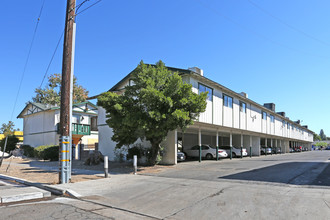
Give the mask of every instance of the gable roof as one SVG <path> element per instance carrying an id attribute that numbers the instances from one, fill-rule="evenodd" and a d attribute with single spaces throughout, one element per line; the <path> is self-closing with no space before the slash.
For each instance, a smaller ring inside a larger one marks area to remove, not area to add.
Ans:
<path id="1" fill-rule="evenodd" d="M 37 110 L 37 112 L 52 110 L 60 109 L 60 106 L 56 105 L 45 104 L 41 103 L 32 102 L 28 102 L 24 108 L 19 114 L 17 117 L 18 118 L 22 118 L 24 117 L 23 113 L 31 106 L 35 107 Z M 97 106 L 92 103 L 88 101 L 84 101 L 86 102 L 76 103 L 72 105 L 76 107 L 83 105 L 89 105 L 93 107 L 94 109 L 91 110 L 97 110 L 98 108 Z"/>

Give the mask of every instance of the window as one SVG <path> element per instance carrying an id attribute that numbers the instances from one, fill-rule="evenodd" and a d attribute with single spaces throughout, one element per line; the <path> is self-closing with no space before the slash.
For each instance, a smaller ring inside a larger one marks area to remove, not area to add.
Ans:
<path id="1" fill-rule="evenodd" d="M 208 92 L 207 100 L 212 101 L 213 101 L 213 89 L 204 85 L 199 83 L 199 94 L 203 92 Z"/>
<path id="2" fill-rule="evenodd" d="M 266 112 L 262 112 L 262 119 L 267 120 L 267 113 Z"/>
<path id="3" fill-rule="evenodd" d="M 246 113 L 246 103 L 242 102 L 240 102 L 240 111 L 244 113 Z"/>
<path id="4" fill-rule="evenodd" d="M 274 122 L 274 116 L 272 115 L 270 115 L 270 119 L 273 124 Z"/>
<path id="5" fill-rule="evenodd" d="M 288 129 L 290 129 L 291 124 L 289 123 L 287 123 Z"/>
<path id="6" fill-rule="evenodd" d="M 286 123 L 283 119 L 282 124 L 282 126 L 285 127 Z"/>
<path id="7" fill-rule="evenodd" d="M 131 79 L 129 81 L 129 86 L 131 86 L 135 85 L 134 81 Z"/>
<path id="8" fill-rule="evenodd" d="M 233 98 L 229 96 L 225 95 L 223 95 L 223 102 L 224 106 L 228 107 L 233 108 Z"/>

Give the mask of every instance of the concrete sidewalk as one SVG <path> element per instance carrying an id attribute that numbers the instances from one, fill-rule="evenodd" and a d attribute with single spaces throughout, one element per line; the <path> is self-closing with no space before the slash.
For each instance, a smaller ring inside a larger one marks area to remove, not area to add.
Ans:
<path id="1" fill-rule="evenodd" d="M 13 184 L 6 182 L 9 181 L 15 181 L 20 182 L 24 185 L 25 180 L 14 178 L 8 176 L 2 175 L 0 175 L 0 204 L 4 204 L 8 203 L 25 201 L 29 200 L 46 198 L 51 196 L 51 192 L 33 186 L 29 186 L 18 184 Z"/>
<path id="2" fill-rule="evenodd" d="M 52 186 L 53 188 L 70 194 L 82 200 L 120 210 L 128 213 L 132 213 L 150 218 L 161 219 L 215 219 L 221 216 L 224 219 L 329 219 L 330 213 L 330 189 L 325 187 L 321 188 L 313 188 L 301 186 L 283 184 L 267 183 L 260 183 L 245 181 L 210 181 L 160 177 L 155 177 L 140 175 L 118 175 L 108 179 L 104 179 Z"/>

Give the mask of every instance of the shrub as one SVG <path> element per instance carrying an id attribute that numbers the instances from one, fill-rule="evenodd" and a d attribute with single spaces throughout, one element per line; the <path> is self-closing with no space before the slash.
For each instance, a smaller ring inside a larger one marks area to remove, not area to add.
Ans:
<path id="1" fill-rule="evenodd" d="M 8 136 L 7 143 L 5 151 L 6 152 L 8 153 L 16 148 L 16 144 L 20 141 L 19 140 L 15 135 L 10 135 L 12 136 Z M 1 151 L 5 150 L 4 149 L 5 142 L 6 138 L 5 138 L 0 141 Z"/>
<path id="2" fill-rule="evenodd" d="M 23 155 L 29 157 L 34 157 L 34 148 L 29 145 L 23 145 L 19 148 L 23 150 Z"/>
<path id="3" fill-rule="evenodd" d="M 128 147 L 127 159 L 133 159 L 133 156 L 136 155 L 137 155 L 137 158 L 141 158 L 144 155 L 145 151 L 145 150 L 141 144 L 137 144 L 133 145 L 133 147 L 129 148 Z"/>
<path id="4" fill-rule="evenodd" d="M 37 158 L 45 160 L 49 160 L 54 161 L 59 160 L 59 146 L 53 145 L 43 145 L 34 149 L 34 153 Z"/>

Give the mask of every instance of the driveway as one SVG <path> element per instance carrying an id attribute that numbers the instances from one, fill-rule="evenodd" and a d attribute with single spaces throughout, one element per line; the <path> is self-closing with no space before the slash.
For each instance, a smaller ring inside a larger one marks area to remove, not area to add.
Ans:
<path id="1" fill-rule="evenodd" d="M 329 176 L 328 162 L 330 152 L 308 152 L 293 154 L 266 156 L 255 158 L 247 158 L 234 160 L 194 162 L 181 163 L 173 168 L 166 169 L 156 174 L 152 173 L 141 175 L 117 175 L 107 179 L 59 185 L 56 187 L 74 191 L 81 201 L 102 206 L 109 211 L 96 210 L 95 213 L 102 213 L 109 217 L 113 216 L 108 209 L 114 209 L 128 215 L 133 215 L 139 219 L 328 219 L 330 215 L 330 187 L 324 183 L 319 186 L 313 184 L 319 180 L 326 181 L 321 177 Z"/>

